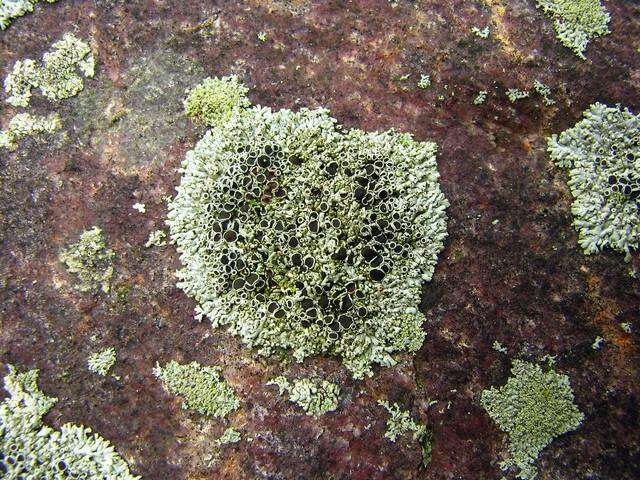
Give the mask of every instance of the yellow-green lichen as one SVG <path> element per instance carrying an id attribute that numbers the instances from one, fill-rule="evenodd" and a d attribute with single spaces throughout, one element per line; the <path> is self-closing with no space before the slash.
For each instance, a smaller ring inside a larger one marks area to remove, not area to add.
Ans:
<path id="1" fill-rule="evenodd" d="M 511 376 L 504 386 L 483 391 L 481 397 L 481 404 L 503 432 L 507 433 L 509 440 L 509 458 L 501 463 L 503 470 L 515 466 L 518 470 L 518 478 L 529 480 L 535 478 L 537 474 L 536 461 L 540 452 L 558 436 L 578 428 L 585 417 L 574 403 L 574 396 L 567 376 L 557 373 L 552 370 L 544 371 L 540 365 L 514 359 L 511 371 Z"/>
<path id="2" fill-rule="evenodd" d="M 536 79 L 533 83 L 533 88 L 542 98 L 544 104 L 548 106 L 555 104 L 555 101 L 551 97 L 551 91 L 549 87 L 543 83 Z"/>
<path id="3" fill-rule="evenodd" d="M 339 401 L 340 389 L 338 385 L 321 379 L 312 379 L 306 378 L 300 379 L 296 379 L 291 383 L 283 376 L 278 376 L 266 384 L 278 386 L 281 395 L 286 391 L 289 395 L 290 401 L 297 404 L 304 410 L 307 415 L 319 416 L 334 410 L 338 407 Z"/>
<path id="4" fill-rule="evenodd" d="M 395 443 L 397 439 L 408 433 L 412 433 L 412 438 L 420 444 L 423 455 L 423 466 L 426 467 L 430 461 L 431 457 L 432 443 L 432 436 L 431 432 L 427 430 L 425 426 L 412 419 L 409 411 L 402 410 L 397 403 L 391 404 L 384 400 L 379 400 L 378 404 L 386 409 L 389 414 L 389 417 L 386 423 L 386 428 L 385 437 Z"/>
<path id="5" fill-rule="evenodd" d="M 19 145 L 19 141 L 25 137 L 43 134 L 54 134 L 61 126 L 60 116 L 56 112 L 45 117 L 41 116 L 35 116 L 28 113 L 18 113 L 10 121 L 7 129 L 0 132 L 0 148 L 5 148 L 11 151 L 15 151 Z"/>
<path id="6" fill-rule="evenodd" d="M 486 100 L 488 93 L 487 91 L 483 90 L 476 95 L 476 96 L 473 101 L 474 105 L 479 105 L 483 104 Z"/>
<path id="7" fill-rule="evenodd" d="M 537 4 L 547 15 L 553 19 L 557 37 L 563 45 L 569 48 L 579 57 L 585 59 L 584 53 L 589 41 L 596 37 L 610 33 L 608 26 L 610 15 L 599 0 L 536 0 Z"/>
<path id="8" fill-rule="evenodd" d="M 74 287 L 82 292 L 96 291 L 99 287 L 105 293 L 109 292 L 111 279 L 114 271 L 112 263 L 114 252 L 107 248 L 102 231 L 99 227 L 95 226 L 81 234 L 79 242 L 73 244 L 59 254 L 60 261 L 66 266 L 68 272 L 77 276 L 78 282 Z"/>
<path id="9" fill-rule="evenodd" d="M 478 27 L 474 26 L 472 27 L 471 28 L 471 32 L 478 37 L 482 39 L 487 39 L 490 33 L 490 28 L 489 26 L 485 26 L 485 27 L 481 29 Z"/>
<path id="10" fill-rule="evenodd" d="M 71 478 L 125 480 L 136 480 L 141 478 L 130 474 L 127 464 L 115 451 L 112 445 L 106 440 L 86 427 L 67 423 L 58 432 L 43 424 L 42 419 L 57 401 L 57 398 L 48 397 L 40 391 L 37 384 L 38 369 L 19 374 L 12 365 L 4 379 L 5 388 L 10 395 L 0 404 L 0 477 L 10 479 L 46 479 Z"/>
<path id="11" fill-rule="evenodd" d="M 241 434 L 233 428 L 229 426 L 223 433 L 216 441 L 216 446 L 221 446 L 227 444 L 236 443 L 241 440 Z"/>
<path id="12" fill-rule="evenodd" d="M 514 103 L 518 100 L 526 98 L 530 96 L 530 92 L 527 91 L 523 91 L 516 88 L 512 88 L 507 91 L 507 96 L 512 104 L 513 103 Z"/>
<path id="13" fill-rule="evenodd" d="M 235 109 L 248 107 L 250 103 L 246 96 L 248 88 L 241 84 L 236 76 L 217 78 L 207 78 L 188 92 L 184 104 L 187 115 L 197 122 L 210 127 L 220 125 L 229 120 Z"/>
<path id="14" fill-rule="evenodd" d="M 431 81 L 430 75 L 422 74 L 417 84 L 418 88 L 423 89 L 425 89 L 431 86 L 432 82 Z"/>
<path id="15" fill-rule="evenodd" d="M 8 96 L 6 100 L 11 105 L 24 107 L 28 106 L 32 93 L 32 88 L 39 88 L 42 94 L 51 101 L 56 101 L 74 96 L 82 90 L 84 85 L 83 77 L 92 78 L 95 71 L 95 59 L 88 44 L 76 37 L 71 33 L 66 33 L 60 41 L 54 43 L 49 51 L 44 54 L 42 61 L 38 63 L 30 59 L 17 61 L 4 82 L 5 91 Z"/>
<path id="16" fill-rule="evenodd" d="M 196 362 L 183 365 L 171 360 L 163 368 L 158 364 L 154 370 L 154 374 L 162 381 L 168 391 L 184 399 L 183 408 L 192 409 L 202 414 L 217 417 L 223 417 L 239 407 L 239 400 L 234 391 L 221 377 L 221 369 L 217 367 L 203 366 Z"/>
<path id="17" fill-rule="evenodd" d="M 97 374 L 105 377 L 116 361 L 116 353 L 115 348 L 111 347 L 101 351 L 91 354 L 88 359 L 88 369 Z"/>
<path id="18" fill-rule="evenodd" d="M 36 4 L 39 3 L 39 0 L 0 0 L 0 29 L 4 30 L 12 23 L 13 19 L 17 18 L 33 11 Z M 58 0 L 46 0 L 47 3 L 54 3 Z"/>
<path id="19" fill-rule="evenodd" d="M 150 233 L 149 237 L 145 245 L 146 248 L 149 248 L 153 246 L 157 246 L 159 247 L 167 245 L 166 237 L 166 233 L 161 230 L 157 230 Z"/>

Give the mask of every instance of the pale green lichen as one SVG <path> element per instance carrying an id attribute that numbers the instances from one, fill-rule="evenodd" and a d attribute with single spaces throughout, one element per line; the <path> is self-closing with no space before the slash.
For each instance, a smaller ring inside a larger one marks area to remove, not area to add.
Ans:
<path id="1" fill-rule="evenodd" d="M 40 0 L 0 0 L 0 29 L 4 30 L 11 24 L 14 19 L 29 13 L 33 12 L 35 4 L 39 3 Z M 58 0 L 46 0 L 47 3 L 54 3 Z"/>
<path id="2" fill-rule="evenodd" d="M 263 31 L 262 31 L 257 34 L 258 39 L 262 42 L 265 42 L 268 38 L 267 33 Z"/>
<path id="3" fill-rule="evenodd" d="M 599 350 L 601 347 L 604 341 L 604 340 L 601 336 L 597 336 L 594 341 L 592 345 L 592 348 L 595 350 Z"/>
<path id="4" fill-rule="evenodd" d="M 66 33 L 61 40 L 53 44 L 51 50 L 45 53 L 41 62 L 39 63 L 29 59 L 17 61 L 4 82 L 5 91 L 8 96 L 6 100 L 11 105 L 24 107 L 28 106 L 32 93 L 32 88 L 39 88 L 42 94 L 51 101 L 57 101 L 74 96 L 82 90 L 84 86 L 83 76 L 88 78 L 93 77 L 95 70 L 95 59 L 88 44 L 76 37 L 71 33 Z"/>
<path id="5" fill-rule="evenodd" d="M 589 255 L 608 247 L 625 254 L 625 260 L 630 261 L 630 250 L 638 248 L 640 238 L 640 117 L 625 109 L 596 103 L 584 112 L 584 119 L 559 135 L 552 135 L 548 141 L 548 152 L 557 165 L 569 171 L 569 186 L 574 199 L 572 206 L 573 224 L 579 235 L 579 243 L 585 254 Z"/>
<path id="6" fill-rule="evenodd" d="M 88 369 L 94 373 L 105 377 L 116 361 L 116 352 L 115 348 L 111 347 L 101 351 L 91 354 L 88 359 Z"/>
<path id="7" fill-rule="evenodd" d="M 533 88 L 542 98 L 544 104 L 548 106 L 555 104 L 555 101 L 551 97 L 551 91 L 549 87 L 543 83 L 536 79 L 533 83 Z"/>
<path id="8" fill-rule="evenodd" d="M 292 384 L 284 376 L 280 376 L 267 383 L 267 385 L 277 385 L 281 395 L 286 391 L 289 395 L 290 401 L 297 404 L 304 410 L 307 415 L 319 416 L 337 409 L 339 402 L 340 389 L 338 385 L 325 380 L 304 378 L 302 379 L 295 379 Z"/>
<path id="9" fill-rule="evenodd" d="M 28 113 L 18 113 L 10 121 L 7 129 L 0 132 L 0 148 L 5 148 L 11 151 L 15 151 L 19 145 L 19 141 L 28 136 L 44 134 L 54 134 L 61 126 L 60 116 L 56 112 L 45 117 L 32 115 Z"/>
<path id="10" fill-rule="evenodd" d="M 488 38 L 488 37 L 490 33 L 490 27 L 486 26 L 482 29 L 479 28 L 475 26 L 471 27 L 471 32 L 475 34 L 478 38 L 484 39 Z"/>
<path id="11" fill-rule="evenodd" d="M 481 397 L 481 404 L 503 432 L 507 433 L 509 440 L 509 458 L 500 464 L 504 470 L 514 466 L 518 468 L 518 478 L 529 480 L 535 478 L 537 474 L 536 461 L 541 451 L 557 437 L 567 432 L 577 429 L 585 417 L 574 403 L 574 396 L 567 376 L 556 373 L 552 370 L 544 371 L 539 365 L 514 359 L 511 371 L 512 375 L 504 386 L 483 391 Z"/>
<path id="12" fill-rule="evenodd" d="M 537 5 L 553 20 L 557 36 L 561 43 L 572 50 L 578 57 L 585 59 L 584 53 L 589 41 L 596 37 L 610 33 L 608 26 L 611 17 L 599 0 L 536 0 Z"/>
<path id="13" fill-rule="evenodd" d="M 430 76 L 422 73 L 420 79 L 417 84 L 418 88 L 423 89 L 425 89 L 431 86 L 431 80 Z"/>
<path id="14" fill-rule="evenodd" d="M 217 417 L 224 417 L 231 412 L 239 408 L 239 400 L 232 388 L 222 379 L 220 367 L 203 366 L 196 362 L 183 365 L 171 360 L 163 368 L 158 364 L 154 370 L 154 375 L 162 381 L 168 391 L 184 399 L 183 408 L 192 409 L 202 414 Z"/>
<path id="15" fill-rule="evenodd" d="M 511 103 L 515 103 L 517 100 L 529 97 L 531 93 L 527 91 L 523 91 L 515 88 L 512 88 L 507 91 L 507 96 L 511 102 Z"/>
<path id="16" fill-rule="evenodd" d="M 481 90 L 476 96 L 473 101 L 474 105 L 479 105 L 483 104 L 486 100 L 488 93 L 487 91 Z"/>
<path id="17" fill-rule="evenodd" d="M 218 126 L 229 120 L 235 110 L 248 107 L 250 103 L 247 97 L 248 89 L 240 82 L 236 76 L 217 78 L 207 78 L 187 92 L 187 96 L 184 102 L 185 111 L 193 120 L 209 127 Z"/>
<path id="18" fill-rule="evenodd" d="M 439 188 L 434 143 L 414 141 L 410 135 L 393 132 L 373 133 L 341 129 L 325 110 L 276 111 L 260 107 L 235 112 L 227 123 L 209 131 L 184 160 L 177 196 L 169 202 L 168 224 L 182 261 L 178 286 L 198 301 L 197 318 L 208 317 L 214 326 L 229 325 L 229 331 L 265 356 L 290 348 L 296 360 L 324 353 L 338 356 L 356 378 L 372 374 L 372 364 L 394 365 L 394 352 L 416 352 L 424 342 L 423 316 L 418 310 L 423 282 L 430 280 L 446 234 L 446 209 L 448 203 Z"/>
<path id="19" fill-rule="evenodd" d="M 146 205 L 143 203 L 136 202 L 132 207 L 132 208 L 140 213 L 146 213 Z"/>
<path id="20" fill-rule="evenodd" d="M 492 348 L 496 351 L 502 353 L 507 353 L 507 349 L 499 342 L 498 341 L 494 341 L 492 345 Z"/>
<path id="21" fill-rule="evenodd" d="M 620 324 L 620 328 L 626 333 L 631 334 L 632 332 L 632 324 L 629 322 L 624 322 Z"/>
<path id="22" fill-rule="evenodd" d="M 219 447 L 226 444 L 238 443 L 241 439 L 241 434 L 237 431 L 231 427 L 228 427 L 223 433 L 220 438 L 216 439 L 216 445 Z"/>
<path id="23" fill-rule="evenodd" d="M 401 409 L 397 403 L 391 404 L 384 400 L 379 400 L 378 404 L 384 407 L 390 415 L 386 423 L 386 428 L 385 437 L 395 443 L 397 439 L 408 433 L 412 434 L 413 440 L 418 442 L 421 446 L 423 459 L 423 467 L 427 466 L 431 460 L 432 442 L 432 436 L 431 432 L 427 430 L 425 426 L 417 422 L 411 418 L 410 412 Z"/>
<path id="24" fill-rule="evenodd" d="M 42 418 L 58 400 L 44 395 L 37 386 L 38 369 L 18 374 L 13 366 L 9 366 L 9 373 L 4 377 L 5 388 L 10 394 L 0 405 L 0 472 L 8 479 L 45 479 L 72 478 L 126 480 L 136 480 L 141 478 L 130 474 L 127 464 L 116 452 L 109 442 L 86 427 L 67 423 L 58 432 L 42 423 Z"/>
<path id="25" fill-rule="evenodd" d="M 166 237 L 166 233 L 161 230 L 157 230 L 150 233 L 149 237 L 145 245 L 146 248 L 149 248 L 153 246 L 157 246 L 159 247 L 167 245 Z"/>
<path id="26" fill-rule="evenodd" d="M 103 292 L 108 293 L 110 288 L 110 282 L 114 271 L 112 263 L 115 253 L 107 247 L 102 231 L 99 227 L 95 226 L 81 234 L 79 242 L 73 244 L 59 254 L 60 261 L 64 263 L 69 273 L 75 274 L 79 281 L 75 286 L 81 292 L 95 291 L 99 287 Z"/>

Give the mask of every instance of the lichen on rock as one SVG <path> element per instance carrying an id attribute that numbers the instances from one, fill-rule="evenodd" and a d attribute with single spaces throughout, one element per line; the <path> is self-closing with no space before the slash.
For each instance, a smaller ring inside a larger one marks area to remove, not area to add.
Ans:
<path id="1" fill-rule="evenodd" d="M 9 373 L 4 377 L 5 388 L 10 394 L 0 405 L 0 474 L 9 479 L 71 478 L 127 480 L 136 480 L 140 478 L 131 474 L 127 464 L 115 451 L 112 445 L 106 440 L 86 427 L 67 423 L 58 432 L 43 424 L 42 419 L 58 400 L 44 395 L 37 386 L 38 370 L 33 370 L 23 373 L 18 373 L 13 366 L 9 365 Z"/>
<path id="2" fill-rule="evenodd" d="M 512 375 L 504 386 L 483 391 L 481 397 L 481 404 L 503 432 L 507 433 L 509 440 L 509 458 L 500 464 L 504 470 L 514 466 L 519 469 L 518 478 L 529 480 L 535 478 L 537 474 L 535 463 L 540 452 L 558 436 L 578 428 L 585 417 L 574 403 L 574 396 L 567 376 L 557 373 L 552 370 L 544 371 L 540 365 L 514 359 L 511 371 Z"/>
<path id="3" fill-rule="evenodd" d="M 568 170 L 570 187 L 574 200 L 572 205 L 573 223 L 579 235 L 579 243 L 585 254 L 592 254 L 608 247 L 625 254 L 625 259 L 630 261 L 630 251 L 639 247 L 640 235 L 640 117 L 625 109 L 596 103 L 584 112 L 584 119 L 559 135 L 552 135 L 548 141 L 548 152 L 557 165 Z"/>
<path id="4" fill-rule="evenodd" d="M 28 136 L 33 136 L 43 134 L 54 134 L 61 126 L 61 121 L 58 113 L 53 113 L 47 116 L 35 116 L 28 113 L 17 113 L 10 121 L 7 129 L 0 132 L 0 148 L 5 148 L 11 151 L 15 151 L 19 145 L 19 141 Z"/>
<path id="5" fill-rule="evenodd" d="M 5 30 L 11 23 L 14 19 L 29 13 L 33 12 L 35 4 L 39 3 L 39 0 L 0 0 L 0 29 Z M 47 3 L 54 3 L 58 0 L 46 0 Z"/>
<path id="6" fill-rule="evenodd" d="M 281 395 L 286 392 L 289 394 L 289 400 L 298 405 L 304 410 L 307 415 L 319 416 L 337 409 L 339 402 L 340 389 L 338 385 L 323 379 L 312 379 L 308 378 L 296 379 L 291 383 L 283 376 L 279 376 L 266 384 L 268 385 L 277 385 Z"/>
<path id="7" fill-rule="evenodd" d="M 208 317 L 214 326 L 224 326 L 264 356 L 290 348 L 296 361 L 317 354 L 337 355 L 356 378 L 372 374 L 372 364 L 394 365 L 393 353 L 418 351 L 424 339 L 423 316 L 418 310 L 422 284 L 431 279 L 446 233 L 446 208 L 449 204 L 439 188 L 434 143 L 415 141 L 408 133 L 344 131 L 325 109 L 292 111 L 255 107 L 235 110 L 227 122 L 210 130 L 183 161 L 181 181 L 175 198 L 169 202 L 168 224 L 182 261 L 178 285 L 198 302 L 197 317 Z"/>
<path id="8" fill-rule="evenodd" d="M 203 366 L 196 362 L 183 365 L 175 361 L 170 361 L 163 368 L 158 364 L 154 370 L 154 375 L 162 381 L 168 391 L 184 399 L 183 408 L 195 410 L 201 414 L 217 417 L 223 417 L 239 407 L 239 400 L 232 388 L 222 379 L 220 367 Z"/>
<path id="9" fill-rule="evenodd" d="M 96 291 L 99 287 L 105 294 L 109 292 L 111 279 L 114 271 L 112 263 L 115 253 L 107 247 L 102 231 L 99 227 L 95 226 L 81 234 L 80 240 L 62 251 L 59 256 L 60 261 L 64 264 L 69 272 L 76 275 L 79 281 L 74 287 L 82 292 Z"/>
<path id="10" fill-rule="evenodd" d="M 246 96 L 248 89 L 240 82 L 236 76 L 232 76 L 217 78 L 207 78 L 193 88 L 188 91 L 184 104 L 187 115 L 197 122 L 210 127 L 218 126 L 229 120 L 235 108 L 247 108 L 251 104 Z"/>
<path id="11" fill-rule="evenodd" d="M 116 353 L 115 348 L 111 347 L 98 352 L 96 352 L 90 355 L 88 359 L 88 368 L 89 370 L 102 376 L 106 376 L 116 361 Z"/>

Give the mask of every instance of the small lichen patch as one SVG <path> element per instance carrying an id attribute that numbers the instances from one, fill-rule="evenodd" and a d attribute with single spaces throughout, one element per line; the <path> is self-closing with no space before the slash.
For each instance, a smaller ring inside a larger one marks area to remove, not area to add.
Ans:
<path id="1" fill-rule="evenodd" d="M 473 101 L 474 105 L 479 105 L 483 104 L 486 100 L 488 93 L 487 91 L 481 90 L 476 96 Z"/>
<path id="2" fill-rule="evenodd" d="M 356 378 L 373 374 L 372 364 L 394 365 L 393 354 L 401 351 L 416 352 L 426 335 L 422 329 L 423 315 L 418 309 L 422 283 L 431 279 L 446 233 L 446 208 L 448 204 L 439 187 L 434 142 L 416 142 L 410 135 L 393 132 L 369 133 L 358 130 L 343 130 L 325 109 L 292 111 L 255 107 L 232 114 L 227 123 L 207 132 L 182 163 L 182 178 L 175 198 L 169 202 L 168 225 L 184 266 L 177 274 L 180 288 L 198 301 L 197 318 L 208 317 L 214 326 L 228 325 L 230 331 L 264 356 L 290 349 L 297 360 L 324 353 L 338 356 Z"/>
<path id="3" fill-rule="evenodd" d="M 40 0 L 0 0 L 0 29 L 5 30 L 11 23 L 13 19 L 17 18 L 33 11 L 35 6 Z M 54 3 L 58 0 L 46 0 L 47 3 Z"/>
<path id="4" fill-rule="evenodd" d="M 146 213 L 146 205 L 143 203 L 135 203 L 132 207 L 132 208 L 140 213 Z"/>
<path id="5" fill-rule="evenodd" d="M 485 27 L 481 29 L 478 27 L 474 26 L 471 28 L 471 32 L 478 37 L 482 39 L 487 39 L 490 33 L 490 28 L 489 26 L 485 26 Z"/>
<path id="6" fill-rule="evenodd" d="M 543 83 L 536 79 L 533 83 L 533 88 L 542 98 L 544 104 L 548 106 L 555 104 L 555 101 L 551 97 L 551 91 L 549 87 Z"/>
<path id="7" fill-rule="evenodd" d="M 149 248 L 153 246 L 157 246 L 159 247 L 167 245 L 166 237 L 166 233 L 161 230 L 157 230 L 150 233 L 149 237 L 145 245 L 146 248 Z"/>
<path id="8" fill-rule="evenodd" d="M 10 105 L 25 107 L 29 104 L 32 88 L 39 88 L 42 94 L 51 101 L 57 101 L 74 96 L 82 90 L 84 86 L 83 76 L 89 78 L 93 77 L 95 70 L 95 59 L 88 44 L 76 37 L 71 33 L 66 33 L 60 41 L 54 43 L 49 51 L 44 54 L 42 61 L 38 63 L 29 59 L 17 61 L 4 82 L 5 91 L 8 96 L 6 100 Z"/>
<path id="9" fill-rule="evenodd" d="M 584 52 L 590 40 L 596 37 L 610 33 L 608 26 L 611 17 L 599 0 L 536 0 L 537 6 L 553 19 L 557 36 L 561 43 L 572 50 L 578 57 L 585 59 Z"/>
<path id="10" fill-rule="evenodd" d="M 99 227 L 95 226 L 81 234 L 79 241 L 61 252 L 59 256 L 60 261 L 65 265 L 69 273 L 76 275 L 79 281 L 74 287 L 83 292 L 95 291 L 99 287 L 105 294 L 109 292 L 111 279 L 114 271 L 112 264 L 114 252 L 107 248 L 102 231 Z"/>
<path id="11" fill-rule="evenodd" d="M 175 361 L 171 361 L 162 367 L 158 364 L 154 370 L 154 374 L 162 381 L 168 391 L 185 399 L 182 407 L 192 409 L 202 414 L 217 417 L 223 417 L 239 407 L 239 400 L 234 391 L 221 377 L 221 369 L 217 367 L 203 366 L 196 362 L 184 365 L 179 364 Z"/>
<path id="12" fill-rule="evenodd" d="M 195 121 L 210 127 L 221 125 L 229 119 L 235 109 L 248 107 L 250 103 L 246 96 L 249 89 L 239 82 L 237 76 L 232 76 L 217 78 L 207 78 L 198 85 L 188 91 L 184 104 L 186 114 Z"/>
<path id="13" fill-rule="evenodd" d="M 18 113 L 10 121 L 7 129 L 0 132 L 0 148 L 6 148 L 10 151 L 15 151 L 19 145 L 19 141 L 28 136 L 44 134 L 54 134 L 61 126 L 61 121 L 58 113 L 53 113 L 45 117 L 41 116 L 35 116 L 28 113 Z"/>
<path id="14" fill-rule="evenodd" d="M 339 402 L 340 389 L 338 385 L 322 379 L 311 379 L 307 378 L 299 379 L 295 379 L 292 384 L 284 376 L 280 376 L 267 383 L 267 385 L 277 385 L 281 394 L 288 392 L 290 401 L 297 404 L 304 410 L 307 415 L 319 416 L 337 409 Z"/>
<path id="15" fill-rule="evenodd" d="M 238 443 L 241 439 L 241 434 L 237 431 L 231 427 L 228 427 L 221 436 L 221 437 L 216 440 L 216 445 L 221 446 L 227 444 Z"/>
<path id="16" fill-rule="evenodd" d="M 573 224 L 579 235 L 579 243 L 585 254 L 589 255 L 608 247 L 625 254 L 625 260 L 630 261 L 630 250 L 637 249 L 640 241 L 640 117 L 625 109 L 596 103 L 584 112 L 584 119 L 559 135 L 552 135 L 548 140 L 548 152 L 557 165 L 569 171 L 569 186 L 574 199 L 572 206 Z"/>
<path id="17" fill-rule="evenodd" d="M 585 417 L 574 403 L 574 396 L 567 376 L 559 374 L 551 370 L 545 372 L 539 365 L 514 359 L 511 371 L 512 375 L 504 386 L 483 391 L 481 397 L 481 404 L 503 432 L 507 433 L 509 440 L 509 458 L 500 464 L 504 470 L 513 466 L 519 468 L 518 477 L 524 479 L 534 479 L 538 472 L 535 464 L 540 452 L 558 436 L 578 428 Z"/>
<path id="18" fill-rule="evenodd" d="M 410 412 L 402 410 L 398 404 L 396 403 L 391 404 L 384 400 L 379 400 L 378 404 L 382 406 L 386 409 L 390 416 L 386 423 L 386 428 L 385 437 L 394 442 L 401 436 L 411 431 L 414 440 L 419 441 L 426 433 L 426 427 L 418 423 L 411 418 Z"/>
<path id="19" fill-rule="evenodd" d="M 111 347 L 102 351 L 91 354 L 88 359 L 88 369 L 94 373 L 105 377 L 116 361 L 116 353 L 115 348 Z"/>
<path id="20" fill-rule="evenodd" d="M 421 74 L 421 76 L 417 84 L 418 88 L 423 89 L 429 88 L 428 87 L 432 84 L 430 76 L 425 74 Z"/>
<path id="21" fill-rule="evenodd" d="M 517 100 L 529 97 L 531 93 L 527 91 L 523 91 L 515 88 L 512 88 L 507 91 L 507 96 L 509 99 L 511 103 L 515 103 Z"/>
<path id="22" fill-rule="evenodd" d="M 130 474 L 127 464 L 116 452 L 109 442 L 86 427 L 68 423 L 62 426 L 60 431 L 56 431 L 42 423 L 42 418 L 58 400 L 44 395 L 37 386 L 38 370 L 33 370 L 23 373 L 17 373 L 14 367 L 9 364 L 9 373 L 4 377 L 5 388 L 10 394 L 0 405 L 0 471 L 9 479 L 72 478 L 126 480 L 136 480 L 141 478 Z"/>

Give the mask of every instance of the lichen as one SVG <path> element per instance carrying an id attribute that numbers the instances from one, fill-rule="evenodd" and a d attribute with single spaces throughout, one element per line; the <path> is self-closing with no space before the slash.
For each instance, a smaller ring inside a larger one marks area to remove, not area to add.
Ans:
<path id="1" fill-rule="evenodd" d="M 93 77 L 95 70 L 95 59 L 88 44 L 76 37 L 71 33 L 66 33 L 60 41 L 54 43 L 49 51 L 44 54 L 42 61 L 38 63 L 30 59 L 17 61 L 4 82 L 5 91 L 8 96 L 6 101 L 13 106 L 27 107 L 31 97 L 33 88 L 39 88 L 42 94 L 51 101 L 57 101 L 74 96 L 82 90 L 84 86 L 83 76 L 89 78 Z"/>
<path id="2" fill-rule="evenodd" d="M 640 240 L 640 117 L 625 109 L 594 103 L 584 114 L 584 118 L 573 127 L 548 139 L 548 152 L 557 165 L 569 171 L 569 186 L 574 199 L 572 206 L 573 224 L 579 235 L 579 243 L 585 254 L 590 255 L 608 247 L 625 254 L 625 260 L 630 261 L 630 251 L 637 248 Z"/>
<path id="3" fill-rule="evenodd" d="M 234 110 L 247 107 L 251 104 L 246 96 L 248 92 L 248 88 L 241 84 L 236 76 L 217 78 L 207 78 L 188 92 L 184 104 L 187 115 L 197 122 L 210 127 L 218 126 L 229 120 Z"/>
<path id="4" fill-rule="evenodd" d="M 88 359 L 88 369 L 97 374 L 105 377 L 116 361 L 116 353 L 115 348 L 111 347 L 101 351 L 91 354 Z"/>
<path id="5" fill-rule="evenodd" d="M 107 248 L 102 231 L 99 227 L 95 226 L 81 234 L 79 242 L 73 244 L 59 254 L 60 261 L 64 263 L 69 273 L 75 274 L 79 281 L 74 287 L 82 292 L 96 291 L 99 287 L 103 292 L 108 293 L 110 288 L 110 282 L 114 271 L 112 263 L 115 254 L 112 250 Z"/>
<path id="6" fill-rule="evenodd" d="M 307 415 L 319 416 L 337 409 L 339 402 L 340 389 L 338 385 L 322 379 L 310 379 L 308 378 L 296 379 L 291 384 L 284 376 L 280 376 L 267 383 L 267 385 L 277 385 L 281 394 L 288 392 L 290 401 L 297 404 L 304 410 Z"/>
<path id="7" fill-rule="evenodd" d="M 33 11 L 35 6 L 40 0 L 0 0 L 0 29 L 4 30 L 12 23 L 13 19 L 17 18 Z M 46 0 L 47 3 L 54 3 L 58 0 Z"/>
<path id="8" fill-rule="evenodd" d="M 471 26 L 471 32 L 478 37 L 482 39 L 487 39 L 490 33 L 490 27 L 486 26 L 482 29 L 478 28 L 480 27 L 473 26 L 472 28 Z"/>
<path id="9" fill-rule="evenodd" d="M 584 52 L 590 40 L 596 37 L 605 35 L 609 33 L 608 24 L 611 17 L 599 0 L 536 0 L 537 6 L 543 10 L 546 15 L 553 19 L 557 36 L 561 43 L 572 50 L 578 57 L 585 59 Z"/>
<path id="10" fill-rule="evenodd" d="M 140 213 L 146 213 L 146 205 L 143 203 L 136 202 L 132 207 L 132 208 Z"/>
<path id="11" fill-rule="evenodd" d="M 386 428 L 385 437 L 394 443 L 401 436 L 407 433 L 411 432 L 415 441 L 420 441 L 427 431 L 425 426 L 418 423 L 411 418 L 410 412 L 401 409 L 399 405 L 396 403 L 391 404 L 384 400 L 379 400 L 378 404 L 382 406 L 386 409 L 390 416 L 386 423 Z"/>
<path id="12" fill-rule="evenodd" d="M 481 397 L 481 404 L 503 432 L 507 433 L 509 440 L 509 458 L 500 464 L 504 470 L 514 466 L 518 468 L 518 478 L 529 480 L 536 477 L 537 471 L 535 464 L 540 452 L 558 436 L 578 428 L 585 417 L 574 403 L 574 396 L 567 376 L 557 373 L 552 370 L 544 371 L 539 365 L 514 359 L 511 371 L 512 375 L 504 386 L 483 391 Z"/>
<path id="13" fill-rule="evenodd" d="M 431 80 L 430 76 L 422 73 L 420 79 L 417 84 L 418 88 L 423 89 L 425 89 L 431 86 Z"/>
<path id="14" fill-rule="evenodd" d="M 18 113 L 10 121 L 7 129 L 0 132 L 0 148 L 5 148 L 11 151 L 15 151 L 19 145 L 19 141 L 25 137 L 43 134 L 54 134 L 61 126 L 61 121 L 58 113 L 53 113 L 45 117 L 41 116 L 35 116 L 28 113 Z"/>
<path id="15" fill-rule="evenodd" d="M 231 427 L 228 427 L 223 433 L 216 441 L 216 446 L 221 446 L 227 444 L 236 443 L 241 440 L 241 434 L 237 431 Z"/>
<path id="16" fill-rule="evenodd" d="M 239 407 L 239 400 L 232 388 L 222 379 L 220 367 L 203 366 L 196 362 L 182 365 L 173 360 L 162 367 L 158 364 L 154 370 L 154 374 L 162 381 L 168 391 L 185 399 L 182 407 L 192 409 L 202 414 L 217 417 L 223 417 Z"/>
<path id="17" fill-rule="evenodd" d="M 150 233 L 149 237 L 145 245 L 146 248 L 149 248 L 153 246 L 157 246 L 159 247 L 167 245 L 166 237 L 166 233 L 161 230 L 157 230 Z"/>
<path id="18" fill-rule="evenodd" d="M 488 93 L 487 91 L 481 90 L 476 96 L 473 101 L 474 105 L 479 105 L 483 104 L 486 100 Z"/>
<path id="19" fill-rule="evenodd" d="M 527 91 L 523 91 L 515 88 L 512 88 L 507 91 L 507 96 L 511 102 L 511 103 L 515 103 L 517 100 L 529 97 L 531 93 Z"/>
<path id="20" fill-rule="evenodd" d="M 230 331 L 265 356 L 291 348 L 296 360 L 323 353 L 339 356 L 356 378 L 372 374 L 372 364 L 394 365 L 393 352 L 418 350 L 424 338 L 423 316 L 418 310 L 422 283 L 430 280 L 446 234 L 446 209 L 448 203 L 439 188 L 434 143 L 414 141 L 410 135 L 393 132 L 369 133 L 358 130 L 343 131 L 325 109 L 292 111 L 256 107 L 235 111 L 227 123 L 209 131 L 182 163 L 182 178 L 175 198 L 169 202 L 168 225 L 184 266 L 177 274 L 180 288 L 198 301 L 197 318 L 208 317 L 214 326 L 228 325 Z"/>
<path id="21" fill-rule="evenodd" d="M 141 478 L 130 474 L 127 464 L 115 451 L 112 445 L 106 440 L 86 427 L 67 423 L 58 432 L 42 423 L 42 418 L 58 400 L 44 395 L 37 386 L 38 370 L 33 370 L 23 373 L 18 373 L 13 366 L 9 365 L 9 373 L 4 377 L 5 388 L 10 395 L 0 404 L 0 471 L 9 479 L 71 478 L 127 480 L 136 480 Z"/>
<path id="22" fill-rule="evenodd" d="M 533 88 L 542 98 L 544 105 L 549 106 L 555 104 L 555 101 L 551 97 L 551 91 L 549 87 L 543 83 L 536 79 L 533 83 Z"/>

